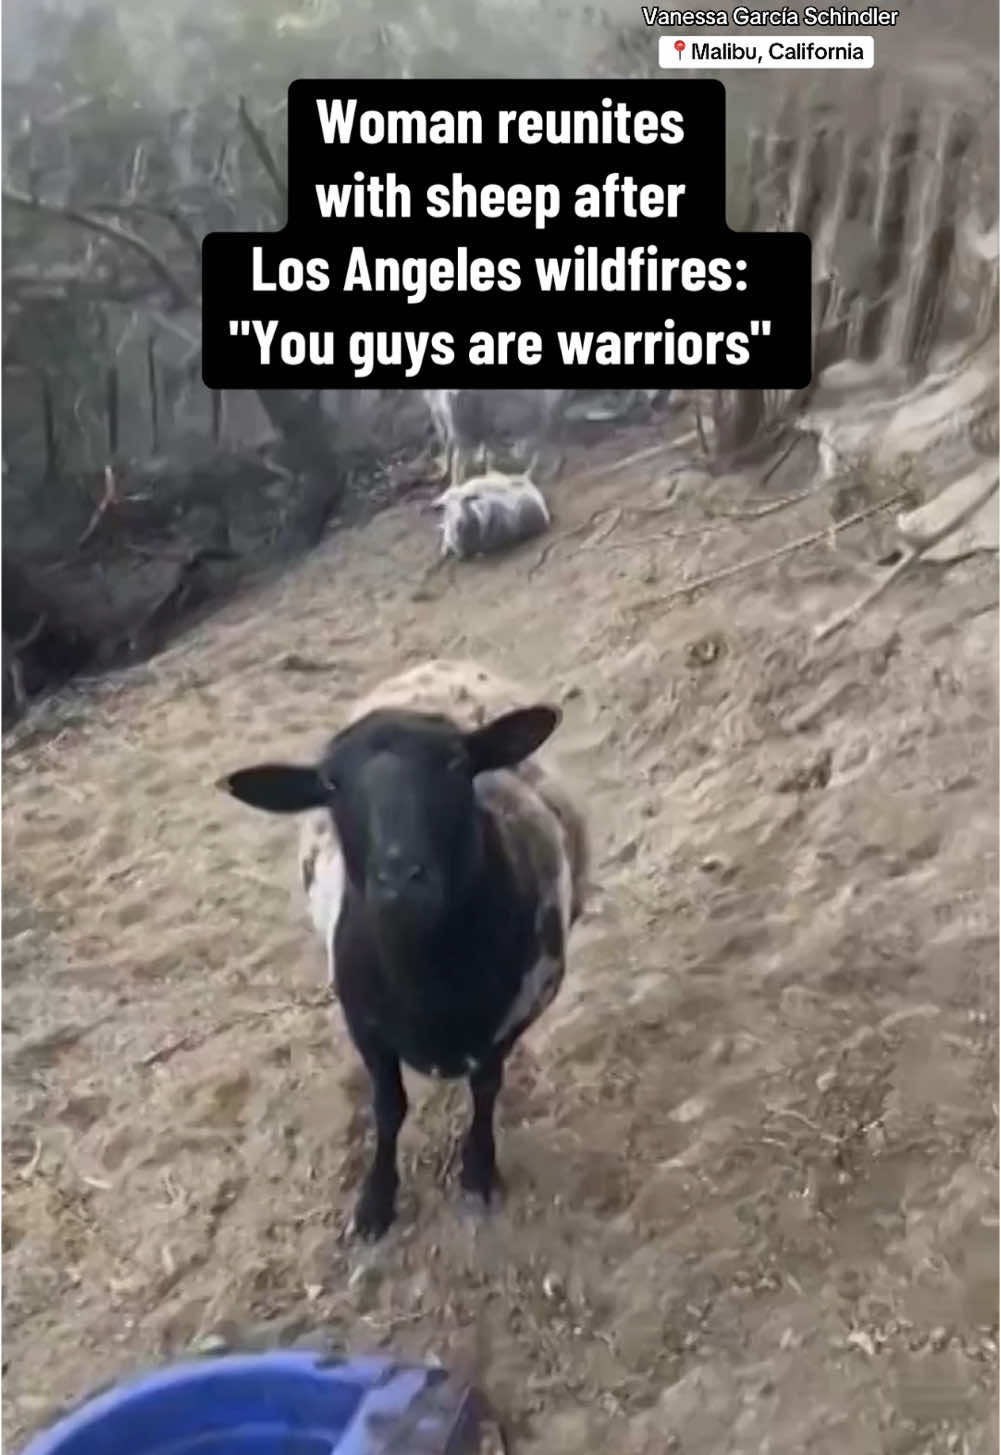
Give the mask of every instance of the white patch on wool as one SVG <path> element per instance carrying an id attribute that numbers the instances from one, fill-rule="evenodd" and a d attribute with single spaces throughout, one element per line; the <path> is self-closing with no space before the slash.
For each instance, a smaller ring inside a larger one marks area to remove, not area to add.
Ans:
<path id="1" fill-rule="evenodd" d="M 509 681 L 469 660 L 459 659 L 431 659 L 418 664 L 379 684 L 351 707 L 345 725 L 355 722 L 375 709 L 396 707 L 418 711 L 442 713 L 453 718 L 465 731 L 475 728 L 491 717 L 538 699 L 537 691 Z"/>
<path id="2" fill-rule="evenodd" d="M 537 915 L 536 930 L 540 936 L 546 915 L 555 908 L 559 913 L 561 932 L 561 954 L 555 957 L 542 950 L 534 964 L 526 974 L 512 1003 L 494 1035 L 494 1044 L 498 1043 L 519 1027 L 527 1027 L 538 1019 L 552 1003 L 561 987 L 565 975 L 567 946 L 571 921 L 573 894 L 572 870 L 565 831 L 562 824 L 551 809 L 547 813 L 552 832 L 558 839 L 559 866 L 556 883 L 542 884 L 543 895 Z M 529 784 L 521 783 L 521 791 L 528 795 L 535 792 Z M 547 895 L 555 890 L 555 902 Z"/>
<path id="3" fill-rule="evenodd" d="M 564 943 L 568 940 L 571 925 L 573 900 L 573 888 L 572 869 L 566 841 L 566 834 L 561 825 L 561 858 L 557 893 Z"/>
<path id="4" fill-rule="evenodd" d="M 302 824 L 299 859 L 301 881 L 306 893 L 310 918 L 315 930 L 324 942 L 328 965 L 328 984 L 333 989 L 335 971 L 334 938 L 345 890 L 345 870 L 341 851 L 328 816 L 310 815 Z"/>
<path id="5" fill-rule="evenodd" d="M 555 958 L 543 953 L 526 974 L 512 1003 L 493 1037 L 494 1044 L 500 1043 L 517 1027 L 526 1027 L 538 1019 L 554 1000 L 561 986 L 565 972 L 565 957 Z M 554 906 L 548 905 L 543 907 L 543 912 Z"/>

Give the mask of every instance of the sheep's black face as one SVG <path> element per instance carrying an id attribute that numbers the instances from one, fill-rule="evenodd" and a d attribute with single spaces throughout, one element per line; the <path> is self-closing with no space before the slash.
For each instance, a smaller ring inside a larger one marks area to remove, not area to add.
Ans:
<path id="1" fill-rule="evenodd" d="M 532 754 L 554 731 L 560 720 L 558 709 L 539 705 L 509 712 L 468 733 L 445 717 L 387 709 L 372 712 L 334 737 L 320 763 L 312 767 L 268 763 L 240 770 L 220 779 L 220 786 L 245 803 L 271 813 L 295 813 L 326 806 L 334 818 L 349 878 L 374 912 L 386 921 L 412 929 L 428 930 L 457 905 L 479 869 L 481 846 L 473 783 L 478 773 L 514 766 Z"/>
<path id="2" fill-rule="evenodd" d="M 446 719 L 384 710 L 369 715 L 333 739 L 318 772 L 327 789 L 349 877 L 374 912 L 418 929 L 433 927 L 475 871 L 479 845 L 473 786 L 473 766 L 464 735 Z"/>

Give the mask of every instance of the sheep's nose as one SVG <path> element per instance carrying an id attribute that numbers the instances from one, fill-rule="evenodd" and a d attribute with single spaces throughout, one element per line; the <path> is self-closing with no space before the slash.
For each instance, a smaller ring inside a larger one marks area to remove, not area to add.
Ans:
<path id="1" fill-rule="evenodd" d="M 390 899 L 400 898 L 408 893 L 415 886 L 421 885 L 428 879 L 426 867 L 418 861 L 406 857 L 401 853 L 389 852 L 375 870 L 373 877 L 380 896 Z"/>

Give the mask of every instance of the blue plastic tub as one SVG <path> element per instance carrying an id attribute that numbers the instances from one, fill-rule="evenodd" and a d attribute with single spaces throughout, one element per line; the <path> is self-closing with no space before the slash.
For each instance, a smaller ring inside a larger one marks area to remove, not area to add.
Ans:
<path id="1" fill-rule="evenodd" d="M 391 1433 L 446 1378 L 445 1371 L 374 1358 L 334 1360 L 315 1353 L 286 1351 L 258 1354 L 230 1355 L 178 1365 L 102 1392 L 36 1437 L 21 1455 L 378 1455 Z M 421 1447 L 447 1455 L 462 1455 L 474 1447 L 479 1411 L 461 1396 L 444 1403 L 431 1395 L 428 1414 L 421 1420 Z M 389 1442 L 400 1455 L 409 1447 Z M 433 1427 L 437 1440 L 426 1444 Z"/>

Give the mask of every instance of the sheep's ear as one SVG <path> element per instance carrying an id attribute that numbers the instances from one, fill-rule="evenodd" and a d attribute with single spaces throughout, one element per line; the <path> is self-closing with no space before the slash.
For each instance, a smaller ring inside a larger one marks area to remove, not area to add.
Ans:
<path id="1" fill-rule="evenodd" d="M 472 764 L 474 774 L 514 766 L 527 758 L 547 740 L 559 725 L 562 715 L 559 709 L 545 704 L 507 712 L 466 735 L 466 745 Z"/>
<path id="2" fill-rule="evenodd" d="M 247 805 L 267 812 L 283 814 L 297 813 L 324 806 L 329 799 L 317 771 L 312 768 L 287 765 L 269 765 L 265 764 L 238 770 L 218 780 L 216 786 Z"/>

